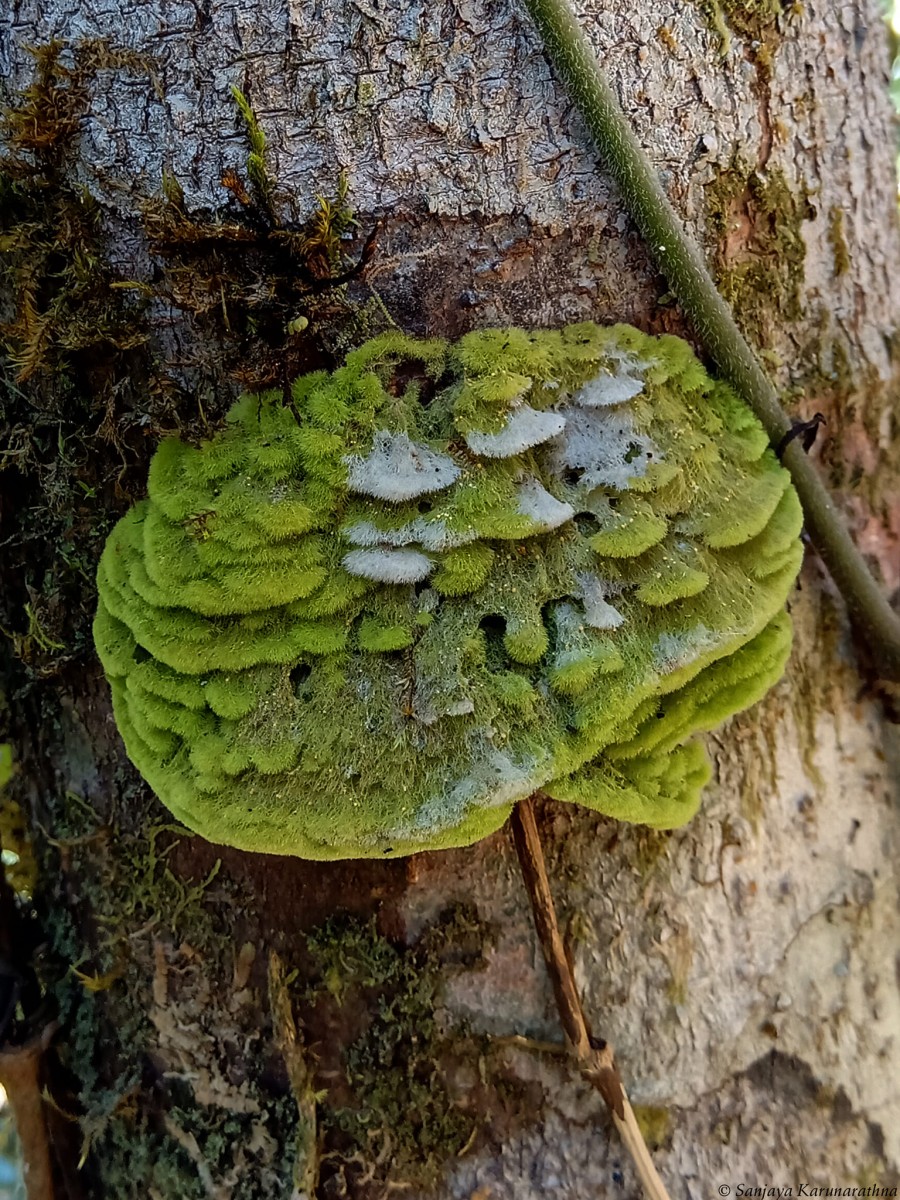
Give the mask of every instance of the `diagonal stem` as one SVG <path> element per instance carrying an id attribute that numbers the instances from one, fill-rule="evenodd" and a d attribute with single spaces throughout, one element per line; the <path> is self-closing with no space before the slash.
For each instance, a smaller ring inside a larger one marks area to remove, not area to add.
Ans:
<path id="1" fill-rule="evenodd" d="M 44 1031 L 24 1045 L 15 1047 L 9 1046 L 0 1050 L 0 1084 L 6 1092 L 15 1121 L 21 1148 L 27 1200 L 52 1200 L 57 1194 L 54 1181 L 51 1152 L 41 1080 L 42 1057 L 57 1027 L 55 1023 L 46 1027 Z"/>
<path id="2" fill-rule="evenodd" d="M 621 190 L 631 216 L 679 302 L 697 330 L 710 357 L 724 377 L 747 402 L 764 427 L 774 447 L 792 427 L 758 358 L 736 325 L 731 310 L 716 287 L 700 249 L 690 237 L 668 199 L 657 174 L 643 150 L 567 0 L 524 0 L 549 56 L 576 103 L 609 170 Z M 801 501 L 811 539 L 844 598 L 852 618 L 868 642 L 882 678 L 900 681 L 900 617 L 893 611 L 847 529 L 817 471 L 795 439 L 782 456 Z"/>
<path id="3" fill-rule="evenodd" d="M 559 929 L 531 798 L 527 798 L 518 804 L 512 815 L 512 829 L 522 874 L 532 907 L 536 931 L 545 959 L 562 1025 L 569 1044 L 577 1057 L 585 1058 L 591 1050 L 590 1037 Z"/>
<path id="4" fill-rule="evenodd" d="M 631 1107 L 609 1045 L 591 1037 L 560 933 L 533 807 L 533 796 L 519 802 L 512 814 L 512 829 L 522 875 L 531 904 L 536 929 L 552 984 L 561 1021 L 571 1053 L 578 1063 L 582 1075 L 601 1095 L 635 1167 L 648 1200 L 669 1200 L 668 1194 L 655 1168 Z"/>

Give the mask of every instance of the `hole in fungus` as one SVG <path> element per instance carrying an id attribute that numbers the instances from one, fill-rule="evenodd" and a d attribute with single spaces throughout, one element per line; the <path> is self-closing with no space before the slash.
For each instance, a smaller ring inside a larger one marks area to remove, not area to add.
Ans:
<path id="1" fill-rule="evenodd" d="M 289 680 L 295 698 L 300 699 L 308 699 L 309 695 L 308 690 L 305 695 L 300 695 L 304 690 L 304 686 L 310 678 L 312 671 L 311 667 L 306 663 L 298 663 L 291 670 L 289 674 Z"/>
<path id="2" fill-rule="evenodd" d="M 641 448 L 640 444 L 634 441 L 631 441 L 628 446 L 624 458 L 624 463 L 630 464 L 641 455 Z"/>
<path id="3" fill-rule="evenodd" d="M 425 499 L 418 501 L 417 510 L 420 514 L 426 515 L 432 511 L 434 506 L 432 501 Z"/>
<path id="4" fill-rule="evenodd" d="M 150 654 L 142 645 L 135 645 L 132 656 L 134 662 L 138 664 L 146 661 L 151 658 Z"/>
<path id="5" fill-rule="evenodd" d="M 428 375 L 422 364 L 412 361 L 403 361 L 394 366 L 387 388 L 390 394 L 396 396 L 404 396 L 409 400 L 415 400 L 421 407 L 428 408 L 437 391 L 437 381 Z"/>
<path id="6" fill-rule="evenodd" d="M 574 486 L 579 483 L 584 473 L 584 468 L 568 468 L 563 473 L 563 481 L 570 486 Z"/>
<path id="7" fill-rule="evenodd" d="M 557 643 L 560 627 L 559 613 L 562 605 L 569 605 L 577 611 L 581 606 L 574 596 L 566 596 L 558 599 L 551 600 L 544 603 L 541 608 L 541 622 L 548 633 L 550 645 L 554 648 Z"/>
<path id="8" fill-rule="evenodd" d="M 598 520 L 594 514 L 588 513 L 577 513 L 574 519 L 577 528 L 583 537 L 590 537 L 600 531 L 600 525 Z"/>
<path id="9" fill-rule="evenodd" d="M 607 498 L 607 500 L 609 506 L 614 509 L 618 508 L 619 502 L 619 497 L 615 496 L 611 496 Z"/>
<path id="10" fill-rule="evenodd" d="M 502 640 L 506 632 L 506 620 L 502 615 L 496 614 L 487 614 L 479 621 L 479 627 L 485 634 L 487 640 Z"/>
<path id="11" fill-rule="evenodd" d="M 507 623 L 505 618 L 498 614 L 487 614 L 479 621 L 479 628 L 484 634 L 486 653 L 486 666 L 489 671 L 498 671 L 506 669 L 508 656 L 504 645 Z"/>

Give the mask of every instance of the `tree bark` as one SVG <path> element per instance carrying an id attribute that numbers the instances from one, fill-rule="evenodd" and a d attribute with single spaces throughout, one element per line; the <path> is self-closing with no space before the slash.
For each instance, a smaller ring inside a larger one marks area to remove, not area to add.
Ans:
<path id="1" fill-rule="evenodd" d="M 364 283 L 350 285 L 358 307 L 377 301 L 409 332 L 454 338 L 472 327 L 599 320 L 692 336 L 650 263 L 520 8 L 504 0 L 388 6 L 373 0 L 174 0 L 107 5 L 98 0 L 15 0 L 0 21 L 0 60 L 12 105 L 36 70 L 26 46 L 92 46 L 75 136 L 56 178 L 95 197 L 110 278 L 142 285 L 145 308 L 127 312 L 146 332 L 129 383 L 97 367 L 105 350 L 59 352 L 84 409 L 63 412 L 51 370 L 6 371 L 8 431 L 3 488 L 9 561 L 2 574 L 9 737 L 18 767 L 11 791 L 27 808 L 41 875 L 36 891 L 40 980 L 61 1024 L 54 1051 L 56 1100 L 80 1121 L 86 1165 L 64 1179 L 73 1196 L 298 1196 L 314 1165 L 320 1196 L 403 1194 L 490 1199 L 637 1195 L 637 1184 L 596 1097 L 553 1052 L 511 1039 L 562 1040 L 508 829 L 471 848 L 397 862 L 318 864 L 248 855 L 179 835 L 125 759 L 87 633 L 100 535 L 144 487 L 148 458 L 163 433 L 214 426 L 242 384 L 276 370 L 240 360 L 260 332 L 229 326 L 229 264 L 220 300 L 189 306 L 184 261 L 154 244 L 146 206 L 166 174 L 178 180 L 188 215 L 236 208 L 221 178 L 245 167 L 246 139 L 229 87 L 245 91 L 265 133 L 280 217 L 303 222 L 344 169 L 360 225 L 352 259 L 377 219 L 384 222 Z M 900 1158 L 898 1079 L 897 733 L 827 578 L 810 554 L 794 599 L 795 647 L 786 677 L 765 701 L 708 738 L 716 772 L 699 815 L 684 829 L 663 835 L 548 802 L 539 813 L 557 903 L 568 918 L 569 947 L 590 1025 L 615 1045 L 620 1069 L 672 1197 L 739 1194 L 743 1187 L 897 1186 Z M 887 35 L 876 0 L 815 0 L 788 8 L 636 0 L 632 6 L 581 4 L 580 16 L 678 210 L 706 248 L 723 290 L 797 416 L 828 418 L 814 452 L 889 593 L 900 590 L 900 503 L 894 396 L 899 382 L 900 262 Z M 284 964 L 300 1034 L 286 1032 L 283 999 L 268 995 L 270 952 Z M 341 347 L 326 311 L 314 365 Z M 6 321 L 18 308 L 17 273 L 8 278 Z M 298 1086 L 297 1044 L 314 1081 Z M 312 1134 L 310 1088 L 321 1093 Z"/>

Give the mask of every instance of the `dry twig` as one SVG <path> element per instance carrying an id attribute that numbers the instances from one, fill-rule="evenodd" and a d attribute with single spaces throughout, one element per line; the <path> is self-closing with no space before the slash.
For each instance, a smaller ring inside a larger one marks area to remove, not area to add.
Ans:
<path id="1" fill-rule="evenodd" d="M 26 1189 L 28 1200 L 52 1200 L 56 1194 L 52 1166 L 51 1154 L 41 1080 L 41 1067 L 43 1055 L 57 1027 L 53 1022 L 44 1031 L 21 1046 L 9 1046 L 0 1052 L 0 1083 L 6 1091 L 13 1114 L 21 1147 Z"/>
<path id="2" fill-rule="evenodd" d="M 582 1075 L 601 1095 L 639 1175 L 647 1200 L 669 1200 L 668 1194 L 654 1166 L 630 1104 L 615 1063 L 612 1047 L 605 1042 L 591 1037 L 559 929 L 533 809 L 533 796 L 517 804 L 512 816 L 512 828 L 523 879 L 531 902 L 536 929 L 552 984 L 561 1021 L 570 1051 L 578 1063 Z"/>
<path id="3" fill-rule="evenodd" d="M 292 1200 L 312 1200 L 316 1193 L 319 1175 L 319 1146 L 316 1107 L 317 1097 L 313 1082 L 313 1072 L 307 1059 L 294 1016 L 283 964 L 275 950 L 269 954 L 268 981 L 274 1036 L 284 1060 L 298 1112 L 297 1153 L 294 1169 Z"/>

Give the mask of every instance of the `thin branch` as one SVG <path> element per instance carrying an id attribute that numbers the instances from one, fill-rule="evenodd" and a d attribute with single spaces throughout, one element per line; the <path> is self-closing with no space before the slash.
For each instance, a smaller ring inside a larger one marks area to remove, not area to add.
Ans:
<path id="1" fill-rule="evenodd" d="M 609 170 L 621 190 L 631 216 L 686 314 L 695 326 L 714 364 L 755 412 L 775 447 L 791 431 L 791 423 L 758 359 L 736 325 L 731 310 L 718 291 L 699 248 L 689 236 L 668 199 L 567 0 L 524 0 L 549 56 L 576 103 Z M 812 463 L 795 440 L 785 448 L 783 459 L 802 503 L 809 534 L 870 648 L 883 678 L 900 682 L 900 622 L 868 568 Z"/>
<path id="2" fill-rule="evenodd" d="M 293 1196 L 298 1200 L 311 1200 L 317 1193 L 320 1163 L 319 1156 L 317 1116 L 317 1097 L 313 1084 L 313 1072 L 306 1056 L 294 1016 L 284 966 L 274 949 L 269 955 L 268 982 L 274 1037 L 284 1059 L 298 1114 L 298 1123 L 296 1137 L 296 1154 L 293 1171 Z"/>
<path id="3" fill-rule="evenodd" d="M 571 1053 L 578 1063 L 583 1077 L 600 1093 L 639 1175 L 647 1200 L 669 1200 L 668 1194 L 654 1166 L 623 1085 L 609 1044 L 592 1038 L 583 1011 L 558 925 L 533 807 L 533 797 L 518 803 L 512 814 L 512 828 L 523 879 L 531 902 L 536 929 L 552 984 L 561 1021 Z"/>
<path id="4" fill-rule="evenodd" d="M 57 1027 L 53 1022 L 42 1033 L 21 1046 L 8 1046 L 0 1052 L 0 1083 L 6 1091 L 15 1121 L 21 1149 L 27 1200 L 52 1200 L 56 1194 L 52 1165 L 52 1160 L 41 1080 L 41 1071 L 43 1055 Z"/>

